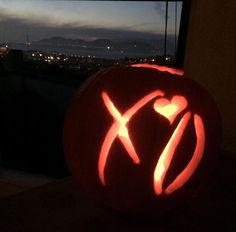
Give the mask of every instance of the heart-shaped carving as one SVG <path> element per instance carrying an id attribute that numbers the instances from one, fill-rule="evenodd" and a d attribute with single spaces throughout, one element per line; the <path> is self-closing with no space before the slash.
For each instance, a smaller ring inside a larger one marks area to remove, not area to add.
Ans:
<path id="1" fill-rule="evenodd" d="M 172 124 L 176 116 L 188 106 L 187 101 L 184 96 L 180 96 L 176 95 L 178 96 L 173 96 L 171 100 L 169 100 L 166 98 L 161 98 L 156 100 L 154 104 L 154 107 L 155 111 L 162 115 L 169 120 L 170 123 Z"/>

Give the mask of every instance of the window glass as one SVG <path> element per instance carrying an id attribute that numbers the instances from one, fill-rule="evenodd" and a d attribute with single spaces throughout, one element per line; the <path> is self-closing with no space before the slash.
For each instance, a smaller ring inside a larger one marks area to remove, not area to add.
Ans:
<path id="1" fill-rule="evenodd" d="M 94 73 L 107 67 L 139 63 L 152 63 L 172 65 L 175 63 L 175 54 L 179 28 L 182 3 L 168 2 L 168 16 L 166 18 L 166 2 L 132 1 L 85 1 L 29 0 L 0 0 L 0 148 L 0 166 L 12 169 L 19 169 L 31 172 L 57 177 L 68 175 L 68 171 L 66 167 L 62 142 L 62 131 L 65 115 L 69 105 L 78 88 Z M 164 48 L 166 43 L 166 52 Z"/>
<path id="2" fill-rule="evenodd" d="M 30 61 L 37 61 L 45 64 L 58 64 L 61 69 L 65 68 L 70 70 L 83 71 L 87 70 L 88 74 L 93 70 L 97 70 L 99 67 L 117 64 L 142 62 L 157 63 L 168 61 L 170 65 L 174 63 L 178 36 L 182 3 L 180 2 L 168 2 L 166 53 L 164 50 L 166 10 L 166 1 L 160 2 L 94 1 L 49 1 L 41 0 L 37 1 L 25 0 L 0 0 L 0 33 L 1 51 L 2 55 L 6 49 L 18 49 L 23 51 L 25 60 Z"/>

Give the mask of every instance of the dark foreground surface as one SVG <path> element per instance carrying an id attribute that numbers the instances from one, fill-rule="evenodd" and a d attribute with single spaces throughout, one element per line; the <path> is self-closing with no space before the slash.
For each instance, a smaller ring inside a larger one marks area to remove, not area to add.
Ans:
<path id="1" fill-rule="evenodd" d="M 204 193 L 194 199 L 194 201 L 183 208 L 164 215 L 155 216 L 151 219 L 146 217 L 137 217 L 128 215 L 124 215 L 107 208 L 92 200 L 81 191 L 74 182 L 72 177 L 68 177 L 64 179 L 22 192 L 16 195 L 6 198 L 0 199 L 0 232 L 16 232 L 14 231 L 31 232 L 43 231 L 58 232 L 65 231 L 69 232 L 78 231 L 236 231 L 236 185 L 235 187 L 236 171 L 235 167 L 236 161 L 236 156 L 231 154 L 223 154 L 221 167 L 213 182 L 207 186 Z"/>

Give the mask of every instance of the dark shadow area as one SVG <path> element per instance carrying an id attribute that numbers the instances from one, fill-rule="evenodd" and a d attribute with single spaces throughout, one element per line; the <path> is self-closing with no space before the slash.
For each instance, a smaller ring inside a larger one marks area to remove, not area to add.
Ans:
<path id="1" fill-rule="evenodd" d="M 2 113 L 1 128 L 2 166 L 11 168 L 40 173 L 51 176 L 61 177 L 68 174 L 64 160 L 63 150 L 61 141 L 62 137 L 63 115 L 57 112 L 54 105 L 49 103 L 46 98 L 30 90 L 26 90 L 15 94 L 8 99 L 2 107 L 4 110 Z"/>
<path id="2" fill-rule="evenodd" d="M 76 90 L 84 81 L 88 75 L 79 75 L 66 68 L 61 68 L 57 65 L 47 65 L 37 62 L 25 61 L 22 50 L 10 50 L 5 56 L 1 56 L 0 61 L 0 134 L 0 166 L 6 168 L 20 170 L 60 178 L 69 174 L 65 162 L 62 141 L 62 133 L 64 117 L 68 105 Z"/>
<path id="3" fill-rule="evenodd" d="M 236 189 L 234 183 L 236 176 L 236 172 L 233 164 L 236 162 L 234 154 L 222 152 L 220 165 L 212 179 L 201 192 L 183 205 L 169 212 L 158 212 L 158 207 L 156 214 L 149 216 L 124 214 L 113 210 L 93 200 L 78 187 L 72 178 L 68 178 L 43 186 L 26 191 L 14 196 L 0 200 L 0 206 L 1 210 L 0 215 L 2 221 L 0 225 L 1 231 L 56 231 L 60 232 L 69 231 L 94 231 L 98 229 L 105 231 L 231 231 L 236 231 L 236 225 L 235 219 L 236 209 L 236 203 L 235 199 Z"/>

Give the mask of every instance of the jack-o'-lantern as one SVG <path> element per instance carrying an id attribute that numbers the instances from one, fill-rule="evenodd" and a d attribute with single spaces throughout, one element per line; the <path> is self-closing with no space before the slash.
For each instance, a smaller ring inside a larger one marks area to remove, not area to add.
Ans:
<path id="1" fill-rule="evenodd" d="M 220 122 L 219 115 L 216 105 L 210 96 L 199 84 L 183 76 L 181 71 L 159 66 L 142 64 L 139 65 L 116 67 L 100 72 L 94 76 L 80 89 L 69 107 L 64 126 L 64 145 L 67 161 L 72 174 L 86 191 L 100 201 L 116 209 L 131 212 L 137 212 L 160 211 L 178 203 L 184 202 L 197 192 L 211 172 L 217 160 L 217 153 L 220 142 Z"/>

